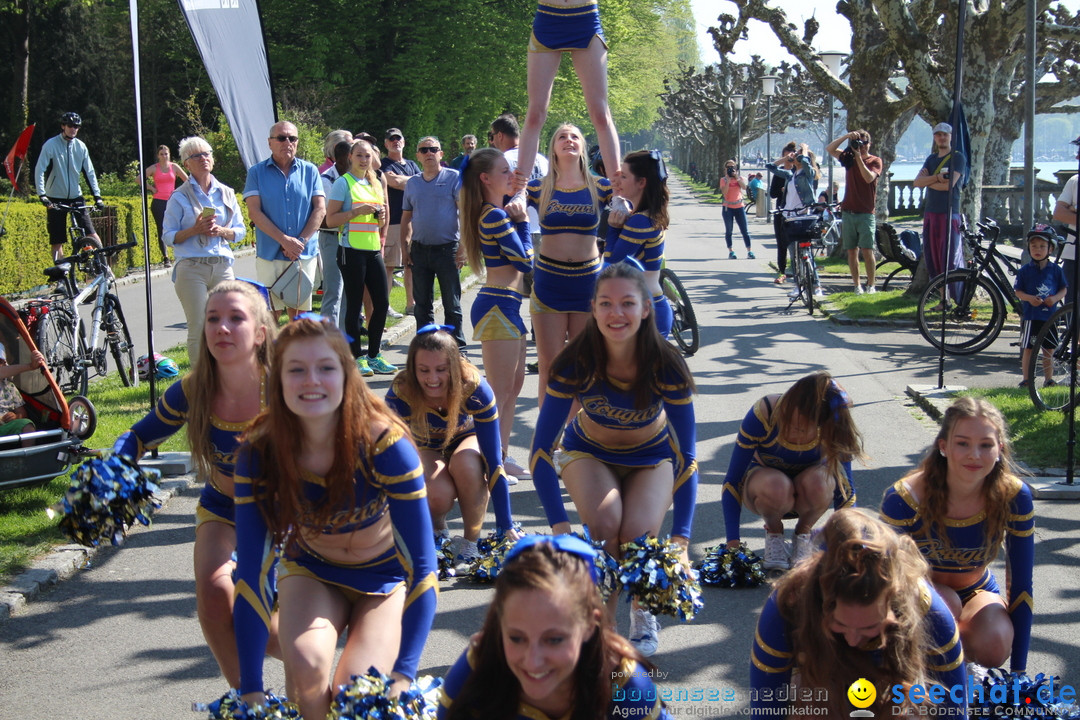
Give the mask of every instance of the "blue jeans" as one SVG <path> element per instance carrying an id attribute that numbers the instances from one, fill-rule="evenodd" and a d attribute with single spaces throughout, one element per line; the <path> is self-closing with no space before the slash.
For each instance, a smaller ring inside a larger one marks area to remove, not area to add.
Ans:
<path id="1" fill-rule="evenodd" d="M 339 244 L 337 233 L 333 231 L 319 230 L 319 239 L 320 262 L 322 273 L 323 291 L 320 315 L 330 319 L 331 323 L 344 330 L 344 323 L 341 319 L 342 289 L 342 276 L 337 263 L 337 256 Z"/>
<path id="2" fill-rule="evenodd" d="M 733 234 L 733 223 L 737 222 L 743 237 L 744 243 L 747 250 L 751 249 L 751 241 L 748 231 L 746 215 L 744 207 L 736 208 L 731 208 L 724 206 L 722 212 L 723 218 L 726 228 L 726 245 L 729 250 L 732 250 Z"/>
<path id="3" fill-rule="evenodd" d="M 454 327 L 453 335 L 459 346 L 466 345 L 462 327 L 461 290 L 459 271 L 456 261 L 458 242 L 435 245 L 425 245 L 412 241 L 409 248 L 412 267 L 413 292 L 415 305 L 414 314 L 418 328 L 434 322 L 434 281 L 438 280 L 444 311 L 444 323 Z"/>

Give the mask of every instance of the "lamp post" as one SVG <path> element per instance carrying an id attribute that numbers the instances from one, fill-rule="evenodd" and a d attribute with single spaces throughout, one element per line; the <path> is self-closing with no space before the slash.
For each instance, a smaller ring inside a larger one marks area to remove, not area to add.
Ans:
<path id="1" fill-rule="evenodd" d="M 767 147 L 766 154 L 767 158 L 767 162 L 772 162 L 771 147 L 771 100 L 775 92 L 776 84 L 779 78 L 774 75 L 765 75 L 761 77 L 762 87 L 762 94 L 766 97 L 767 103 L 767 135 L 766 133 Z M 771 198 L 768 193 L 768 190 L 771 186 L 772 172 L 768 171 L 768 181 L 765 188 L 766 192 L 766 217 L 768 218 L 771 214 Z"/>
<path id="2" fill-rule="evenodd" d="M 835 51 L 824 51 L 818 54 L 819 59 L 825 64 L 831 76 L 839 80 L 841 61 L 847 54 Z M 827 197 L 831 203 L 837 199 L 833 195 L 834 182 L 833 178 L 834 158 L 830 153 L 828 157 L 828 184 Z M 827 133 L 828 137 L 827 144 L 832 142 L 834 130 L 833 128 L 835 97 L 830 93 Z"/>
<path id="3" fill-rule="evenodd" d="M 741 168 L 741 136 L 742 114 L 744 106 L 744 95 L 740 94 L 736 94 L 731 97 L 734 108 L 738 111 L 737 134 L 736 161 L 737 167 Z"/>

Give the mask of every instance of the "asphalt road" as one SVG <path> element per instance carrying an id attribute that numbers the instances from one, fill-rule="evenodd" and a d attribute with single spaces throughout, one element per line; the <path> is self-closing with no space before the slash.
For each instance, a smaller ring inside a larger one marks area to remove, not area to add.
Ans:
<path id="1" fill-rule="evenodd" d="M 906 385 L 936 383 L 937 356 L 913 327 L 846 327 L 787 306 L 786 288 L 774 285 L 768 262 L 776 256 L 769 226 L 752 220 L 756 260 L 745 259 L 738 239 L 739 260 L 726 260 L 720 205 L 701 205 L 675 182 L 666 256 L 689 290 L 702 330 L 702 350 L 688 361 L 697 381 L 698 456 L 702 474 L 691 555 L 696 559 L 723 538 L 720 490 L 735 434 L 745 412 L 761 394 L 780 392 L 801 375 L 820 368 L 829 369 L 849 391 L 870 458 L 855 474 L 860 506 L 876 507 L 885 488 L 916 463 L 936 433 L 936 426 L 903 395 Z M 191 702 L 208 702 L 226 690 L 201 635 L 195 615 L 191 562 L 195 492 L 189 491 L 172 500 L 156 517 L 152 529 L 135 531 L 123 549 L 100 552 L 89 569 L 54 587 L 0 625 L 0 706 L 13 718 L 189 718 Z M 664 617 L 659 652 L 653 659 L 661 672 L 659 686 L 689 693 L 731 690 L 734 700 L 673 702 L 673 712 L 683 716 L 726 716 L 746 705 L 748 654 L 758 613 L 769 591 L 760 588 L 748 590 L 705 589 L 705 608 L 695 621 L 683 625 Z M 1080 590 L 1076 586 L 1080 521 L 1072 504 L 1036 501 L 1036 610 L 1029 670 L 1067 676 L 1066 669 L 1080 667 Z M 442 583 L 438 615 L 422 659 L 421 672 L 440 674 L 459 656 L 470 634 L 479 628 L 491 591 L 460 579 Z M 947 359 L 946 383 L 988 387 L 1016 382 L 1019 364 L 1010 333 L 974 358 Z M 184 341 L 183 318 L 166 274 L 154 278 L 156 343 L 160 349 Z M 523 461 L 536 419 L 536 376 L 528 376 L 518 406 L 512 453 Z M 527 530 L 546 531 L 543 515 L 530 481 L 511 488 L 514 513 Z M 130 319 L 143 322 L 142 284 L 125 287 L 123 301 Z M 744 514 L 742 533 L 754 549 L 762 548 L 764 533 L 759 521 Z M 267 683 L 273 687 L 284 687 L 280 662 L 267 660 Z M 404 343 L 391 349 L 390 360 L 403 361 Z M 252 275 L 247 257 L 238 263 L 238 274 Z M 375 377 L 371 385 L 384 392 L 389 380 Z M 620 610 L 620 627 L 627 632 L 626 607 Z"/>

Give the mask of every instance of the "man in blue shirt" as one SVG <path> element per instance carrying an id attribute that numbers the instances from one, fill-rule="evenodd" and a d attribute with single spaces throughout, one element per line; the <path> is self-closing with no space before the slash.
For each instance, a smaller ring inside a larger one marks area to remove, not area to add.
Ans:
<path id="1" fill-rule="evenodd" d="M 403 245 L 407 250 L 412 270 L 413 293 L 415 301 L 415 315 L 417 328 L 434 322 L 434 282 L 438 278 L 444 311 L 444 322 L 453 326 L 453 335 L 459 346 L 466 344 L 462 326 L 460 271 L 465 258 L 459 251 L 459 235 L 457 201 L 458 172 L 440 165 L 443 155 L 438 138 L 427 136 L 418 142 L 417 158 L 423 168 L 421 174 L 410 177 L 405 185 L 401 220 Z"/>
<path id="2" fill-rule="evenodd" d="M 318 231 L 325 213 L 325 195 L 317 166 L 296 157 L 298 130 L 291 122 L 281 121 L 271 127 L 268 141 L 272 152 L 271 157 L 249 168 L 243 195 L 252 222 L 256 228 L 256 272 L 258 281 L 269 288 L 294 260 L 301 262 L 301 270 L 309 280 L 307 287 L 312 288 L 318 261 Z M 282 301 L 291 320 L 298 312 L 311 310 L 311 289 L 305 295 L 294 298 L 273 298 Z"/>
<path id="3" fill-rule="evenodd" d="M 98 209 L 104 206 L 93 165 L 85 144 L 76 137 L 81 126 L 81 118 L 77 113 L 68 112 L 61 116 L 61 134 L 55 136 L 44 143 L 35 168 L 35 184 L 40 199 L 47 209 L 47 226 L 54 262 L 63 256 L 63 246 L 67 239 L 66 211 L 54 207 L 54 203 L 74 204 L 81 207 L 72 213 L 75 220 L 87 237 L 100 241 L 91 221 L 88 209 L 82 207 L 83 197 L 80 182 L 80 174 L 85 174 Z"/>
<path id="4" fill-rule="evenodd" d="M 949 270 L 964 267 L 964 257 L 960 240 L 959 183 L 966 169 L 966 157 L 951 147 L 952 126 L 942 121 L 933 128 L 934 147 L 935 152 L 929 156 L 913 182 L 913 186 L 926 188 L 925 194 L 923 236 L 924 256 L 929 277 L 933 278 Z M 952 192 L 952 217 L 948 217 L 949 196 Z M 949 267 L 945 267 L 947 253 Z"/>

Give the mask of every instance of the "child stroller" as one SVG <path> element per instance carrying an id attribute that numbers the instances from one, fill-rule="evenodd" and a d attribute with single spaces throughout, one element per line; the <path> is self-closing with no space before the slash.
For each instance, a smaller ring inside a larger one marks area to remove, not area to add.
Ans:
<path id="1" fill-rule="evenodd" d="M 25 372 L 10 379 L 23 397 L 28 418 L 33 421 L 36 431 L 20 435 L 0 436 L 0 489 L 45 483 L 66 472 L 85 452 L 83 442 L 92 435 L 96 427 L 96 413 L 91 402 L 81 395 L 66 401 L 48 367 Z M 5 299 L 0 296 L 0 341 L 4 346 L 9 364 L 14 365 L 30 362 L 32 353 L 37 348 L 21 314 Z"/>

